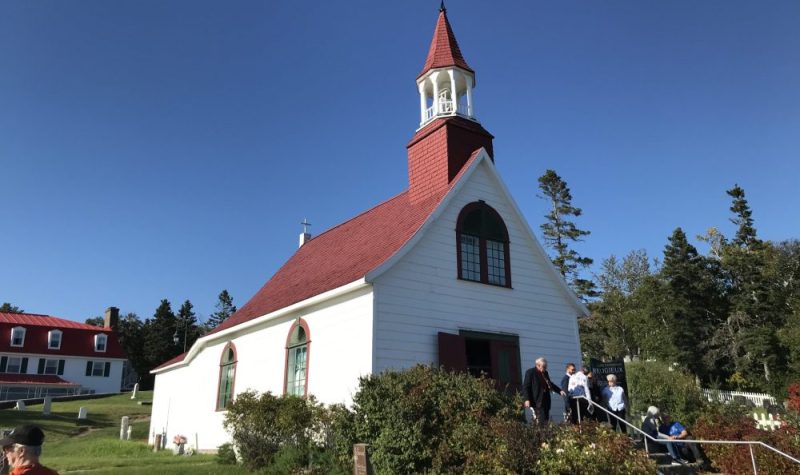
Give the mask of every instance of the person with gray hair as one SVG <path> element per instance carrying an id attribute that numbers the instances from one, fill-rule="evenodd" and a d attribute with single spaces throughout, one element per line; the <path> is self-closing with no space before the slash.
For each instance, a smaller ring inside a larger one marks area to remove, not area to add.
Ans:
<path id="1" fill-rule="evenodd" d="M 532 408 L 536 420 L 540 426 L 544 426 L 548 423 L 551 403 L 550 392 L 560 393 L 562 396 L 566 396 L 566 392 L 553 383 L 547 371 L 547 360 L 541 357 L 535 360 L 535 367 L 531 368 L 526 371 L 523 386 L 523 393 L 526 398 L 524 405 L 525 409 Z"/>
<path id="2" fill-rule="evenodd" d="M 58 475 L 57 472 L 41 465 L 39 461 L 42 451 L 42 445 L 45 437 L 43 432 L 38 426 L 32 425 L 25 425 L 14 428 L 6 437 L 0 439 L 0 446 L 2 446 L 5 458 L 13 468 L 9 475 Z"/>
<path id="3" fill-rule="evenodd" d="M 606 378 L 608 383 L 607 387 L 603 389 L 602 394 L 604 403 L 607 409 L 616 417 L 608 416 L 608 421 L 616 432 L 618 427 L 621 432 L 626 433 L 626 426 L 620 420 L 625 420 L 627 401 L 623 387 L 617 385 L 617 377 L 613 374 L 608 374 Z"/>

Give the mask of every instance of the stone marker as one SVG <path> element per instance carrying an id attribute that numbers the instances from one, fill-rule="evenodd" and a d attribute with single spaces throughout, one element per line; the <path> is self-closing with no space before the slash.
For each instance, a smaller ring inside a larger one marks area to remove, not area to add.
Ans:
<path id="1" fill-rule="evenodd" d="M 156 452 L 160 450 L 161 449 L 162 439 L 162 434 L 159 433 L 154 435 L 154 444 L 153 451 Z"/>
<path id="2" fill-rule="evenodd" d="M 353 452 L 354 468 L 354 475 L 372 475 L 373 471 L 371 469 L 367 450 L 368 444 L 354 444 Z"/>
<path id="3" fill-rule="evenodd" d="M 78 420 L 86 420 L 88 415 L 88 412 L 86 407 L 80 407 L 79 409 L 78 416 Z"/>
<path id="4" fill-rule="evenodd" d="M 127 430 L 126 439 L 124 440 L 131 440 L 131 435 L 133 430 L 133 426 L 131 425 L 129 425 Z"/>
<path id="5" fill-rule="evenodd" d="M 138 394 L 139 385 L 140 384 L 136 383 L 133 388 L 132 394 L 131 397 L 132 400 L 137 398 Z"/>
<path id="6" fill-rule="evenodd" d="M 18 400 L 16 404 L 15 409 L 18 411 L 26 411 L 26 406 L 24 401 L 22 400 Z"/>
<path id="7" fill-rule="evenodd" d="M 42 410 L 43 415 L 50 415 L 51 413 L 52 397 L 49 396 L 44 398 L 44 400 Z"/>
<path id="8" fill-rule="evenodd" d="M 126 436 L 128 435 L 129 427 L 129 416 L 123 416 L 121 419 L 120 436 L 120 440 L 126 440 Z"/>

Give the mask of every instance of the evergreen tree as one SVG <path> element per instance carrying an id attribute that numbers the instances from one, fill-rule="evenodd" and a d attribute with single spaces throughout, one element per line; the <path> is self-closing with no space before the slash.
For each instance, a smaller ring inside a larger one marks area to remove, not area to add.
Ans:
<path id="1" fill-rule="evenodd" d="M 95 317 L 87 318 L 85 321 L 86 324 L 95 326 L 100 327 L 104 327 L 105 325 L 105 321 L 104 317 L 96 316 Z"/>
<path id="2" fill-rule="evenodd" d="M 725 192 L 733 199 L 730 209 L 734 214 L 734 217 L 729 220 L 737 226 L 736 235 L 732 244 L 742 247 L 750 247 L 753 243 L 757 242 L 756 233 L 752 216 L 752 212 L 745 197 L 745 191 L 736 183 L 733 188 Z"/>
<path id="3" fill-rule="evenodd" d="M 176 335 L 178 336 L 178 343 L 175 345 L 183 352 L 187 351 L 202 334 L 197 324 L 196 316 L 193 310 L 193 304 L 187 299 L 182 305 L 177 315 Z"/>
<path id="4" fill-rule="evenodd" d="M 231 315 L 237 311 L 237 307 L 233 303 L 233 299 L 230 295 L 227 290 L 223 290 L 219 295 L 217 304 L 215 306 L 216 312 L 212 313 L 205 325 L 209 330 L 214 328 L 228 319 Z"/>
<path id="5" fill-rule="evenodd" d="M 133 369 L 139 376 L 140 382 L 149 379 L 148 374 L 153 367 L 149 365 L 145 355 L 145 343 L 146 339 L 145 330 L 145 325 L 138 317 L 135 313 L 129 313 L 120 318 L 119 322 L 119 326 L 117 331 L 120 343 Z"/>
<path id="6" fill-rule="evenodd" d="M 597 296 L 594 282 L 580 277 L 580 270 L 587 268 L 594 262 L 591 258 L 580 256 L 575 250 L 570 248 L 571 243 L 582 241 L 582 237 L 589 235 L 589 231 L 579 229 L 573 220 L 582 215 L 582 209 L 572 206 L 572 196 L 566 183 L 555 171 L 548 169 L 538 180 L 540 189 L 543 194 L 542 198 L 549 201 L 551 209 L 545 216 L 546 222 L 540 226 L 543 233 L 545 245 L 551 248 L 555 254 L 551 259 L 553 263 L 561 274 L 570 284 L 577 295 L 584 299 Z"/>
<path id="7" fill-rule="evenodd" d="M 168 299 L 162 299 L 154 314 L 152 319 L 148 319 L 145 323 L 143 333 L 145 338 L 144 345 L 144 353 L 147 370 L 145 374 L 139 375 L 152 380 L 148 375 L 150 370 L 167 361 L 181 353 L 177 346 L 173 340 L 173 336 L 177 329 L 177 320 L 170 303 Z"/>
<path id="8" fill-rule="evenodd" d="M 695 247 L 688 242 L 686 235 L 681 228 L 677 228 L 669 238 L 669 242 L 664 251 L 664 263 L 660 274 L 667 284 L 668 294 L 670 301 L 665 311 L 670 317 L 670 335 L 675 353 L 675 359 L 694 374 L 704 379 L 708 372 L 703 359 L 706 352 L 706 344 L 721 319 L 719 313 L 720 290 L 717 285 L 714 263 L 699 255 Z"/>
<path id="9" fill-rule="evenodd" d="M 4 302 L 0 307 L 0 312 L 7 313 L 24 313 L 24 310 L 7 302 Z"/>

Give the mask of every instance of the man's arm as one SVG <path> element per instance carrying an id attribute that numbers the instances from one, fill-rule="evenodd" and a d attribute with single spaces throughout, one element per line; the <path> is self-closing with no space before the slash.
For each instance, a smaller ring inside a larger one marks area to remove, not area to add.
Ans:
<path id="1" fill-rule="evenodd" d="M 525 403 L 525 407 L 530 407 L 532 402 L 533 397 L 532 392 L 532 372 L 530 369 L 526 371 L 523 384 L 523 391 L 526 398 Z"/>

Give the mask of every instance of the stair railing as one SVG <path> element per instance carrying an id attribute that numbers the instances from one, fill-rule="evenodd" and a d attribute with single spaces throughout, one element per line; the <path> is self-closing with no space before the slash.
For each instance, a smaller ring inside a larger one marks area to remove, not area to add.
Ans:
<path id="1" fill-rule="evenodd" d="M 800 464 L 800 460 L 773 447 L 761 441 L 737 441 L 715 440 L 706 440 L 684 439 L 677 440 L 659 439 L 654 438 L 640 429 L 634 426 L 624 419 L 619 417 L 600 405 L 597 404 L 585 396 L 574 396 L 573 399 L 583 399 L 587 401 L 589 405 L 599 409 L 606 413 L 608 417 L 612 417 L 639 433 L 643 436 L 646 451 L 648 452 L 648 439 L 655 443 L 663 444 L 684 443 L 744 445 L 748 445 L 754 474 L 758 474 L 756 459 L 754 453 L 753 446 L 761 446 L 770 450 L 790 460 L 795 463 Z M 578 411 L 578 423 L 581 424 L 580 404 L 576 404 Z"/>

